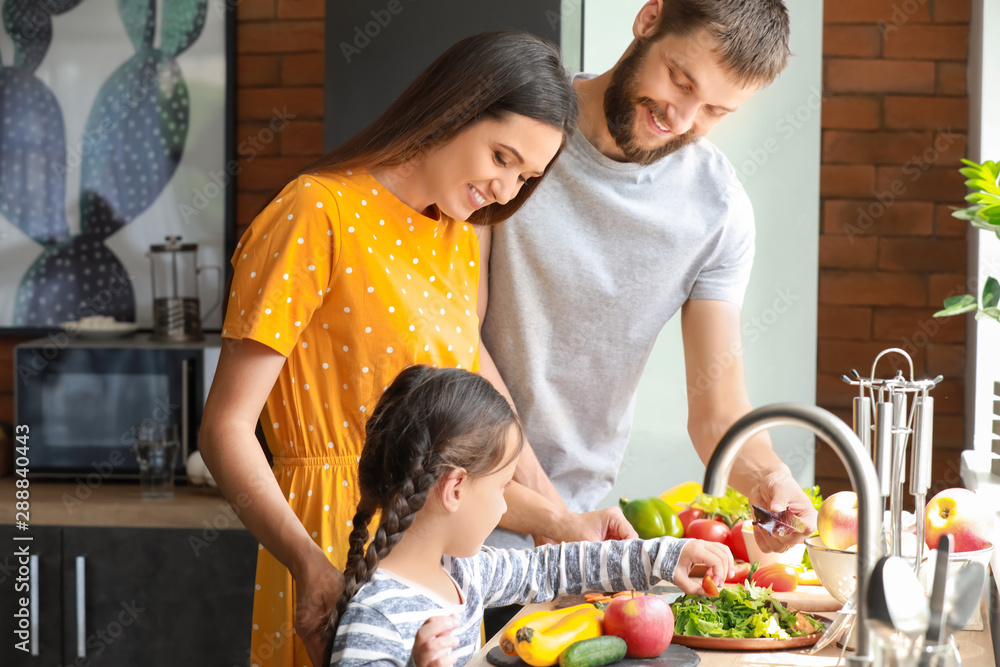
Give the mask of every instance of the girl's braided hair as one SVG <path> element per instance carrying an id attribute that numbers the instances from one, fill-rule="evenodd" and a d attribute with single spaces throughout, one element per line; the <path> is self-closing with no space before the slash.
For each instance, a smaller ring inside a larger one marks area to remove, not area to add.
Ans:
<path id="1" fill-rule="evenodd" d="M 473 477 L 486 474 L 502 466 L 509 430 L 513 427 L 521 434 L 520 422 L 505 398 L 485 379 L 462 369 L 438 368 L 416 365 L 402 371 L 380 398 L 366 425 L 366 439 L 359 463 L 360 499 L 352 524 L 347 561 L 344 573 L 346 587 L 327 625 L 328 644 L 325 664 L 329 663 L 333 636 L 350 600 L 361 586 L 370 580 L 380 561 L 386 557 L 412 523 L 415 513 L 424 506 L 428 493 L 442 474 L 460 467 Z M 369 524 L 377 512 L 381 512 L 379 523 L 369 547 Z"/>

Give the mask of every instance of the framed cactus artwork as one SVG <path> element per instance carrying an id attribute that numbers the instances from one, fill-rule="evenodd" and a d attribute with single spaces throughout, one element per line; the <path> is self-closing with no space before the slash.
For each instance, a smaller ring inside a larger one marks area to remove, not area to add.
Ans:
<path id="1" fill-rule="evenodd" d="M 3 0 L 0 39 L 0 333 L 38 333 L 97 314 L 151 329 L 153 318 L 149 247 L 174 234 L 197 245 L 201 265 L 227 266 L 232 247 L 232 182 L 236 170 L 232 145 L 234 0 Z M 224 276 L 207 272 L 199 287 L 203 301 L 214 302 L 224 288 Z M 221 315 L 215 314 L 202 328 L 217 331 Z"/>

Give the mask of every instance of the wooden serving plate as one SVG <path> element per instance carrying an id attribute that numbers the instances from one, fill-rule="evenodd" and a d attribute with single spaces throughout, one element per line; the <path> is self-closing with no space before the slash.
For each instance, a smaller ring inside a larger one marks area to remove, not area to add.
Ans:
<path id="1" fill-rule="evenodd" d="M 672 645 L 677 644 L 698 649 L 753 651 L 778 651 L 806 647 L 816 644 L 823 632 L 786 639 L 760 638 L 724 638 L 691 636 L 674 634 Z"/>

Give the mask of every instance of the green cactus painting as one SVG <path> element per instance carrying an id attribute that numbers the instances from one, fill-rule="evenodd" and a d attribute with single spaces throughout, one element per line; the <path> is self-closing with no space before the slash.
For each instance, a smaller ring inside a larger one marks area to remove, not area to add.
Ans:
<path id="1" fill-rule="evenodd" d="M 92 0 L 4 0 L 2 14 L 4 28 L 15 48 L 13 64 L 0 63 L 0 214 L 43 248 L 41 254 L 22 277 L 14 302 L 13 327 L 48 327 L 89 314 L 110 315 L 121 321 L 135 321 L 136 301 L 132 283 L 118 256 L 105 242 L 149 208 L 173 178 L 185 149 L 190 123 L 190 95 L 177 57 L 198 40 L 206 21 L 208 0 L 171 0 L 162 3 L 158 16 L 156 0 L 117 0 L 117 13 L 134 51 L 102 84 L 88 113 L 84 133 L 88 144 L 78 163 L 80 186 L 79 233 L 71 233 L 67 218 L 67 144 L 64 117 L 54 93 L 35 73 L 50 47 L 53 37 L 52 19 Z M 159 27 L 159 47 L 154 45 Z"/>

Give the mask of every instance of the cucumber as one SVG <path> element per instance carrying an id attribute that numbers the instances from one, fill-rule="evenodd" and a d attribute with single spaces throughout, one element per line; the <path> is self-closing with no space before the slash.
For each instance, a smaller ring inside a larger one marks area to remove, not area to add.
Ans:
<path id="1" fill-rule="evenodd" d="M 559 667 L 599 667 L 620 661 L 625 657 L 627 649 L 626 643 L 621 637 L 606 635 L 576 642 L 570 645 L 559 657 Z"/>

